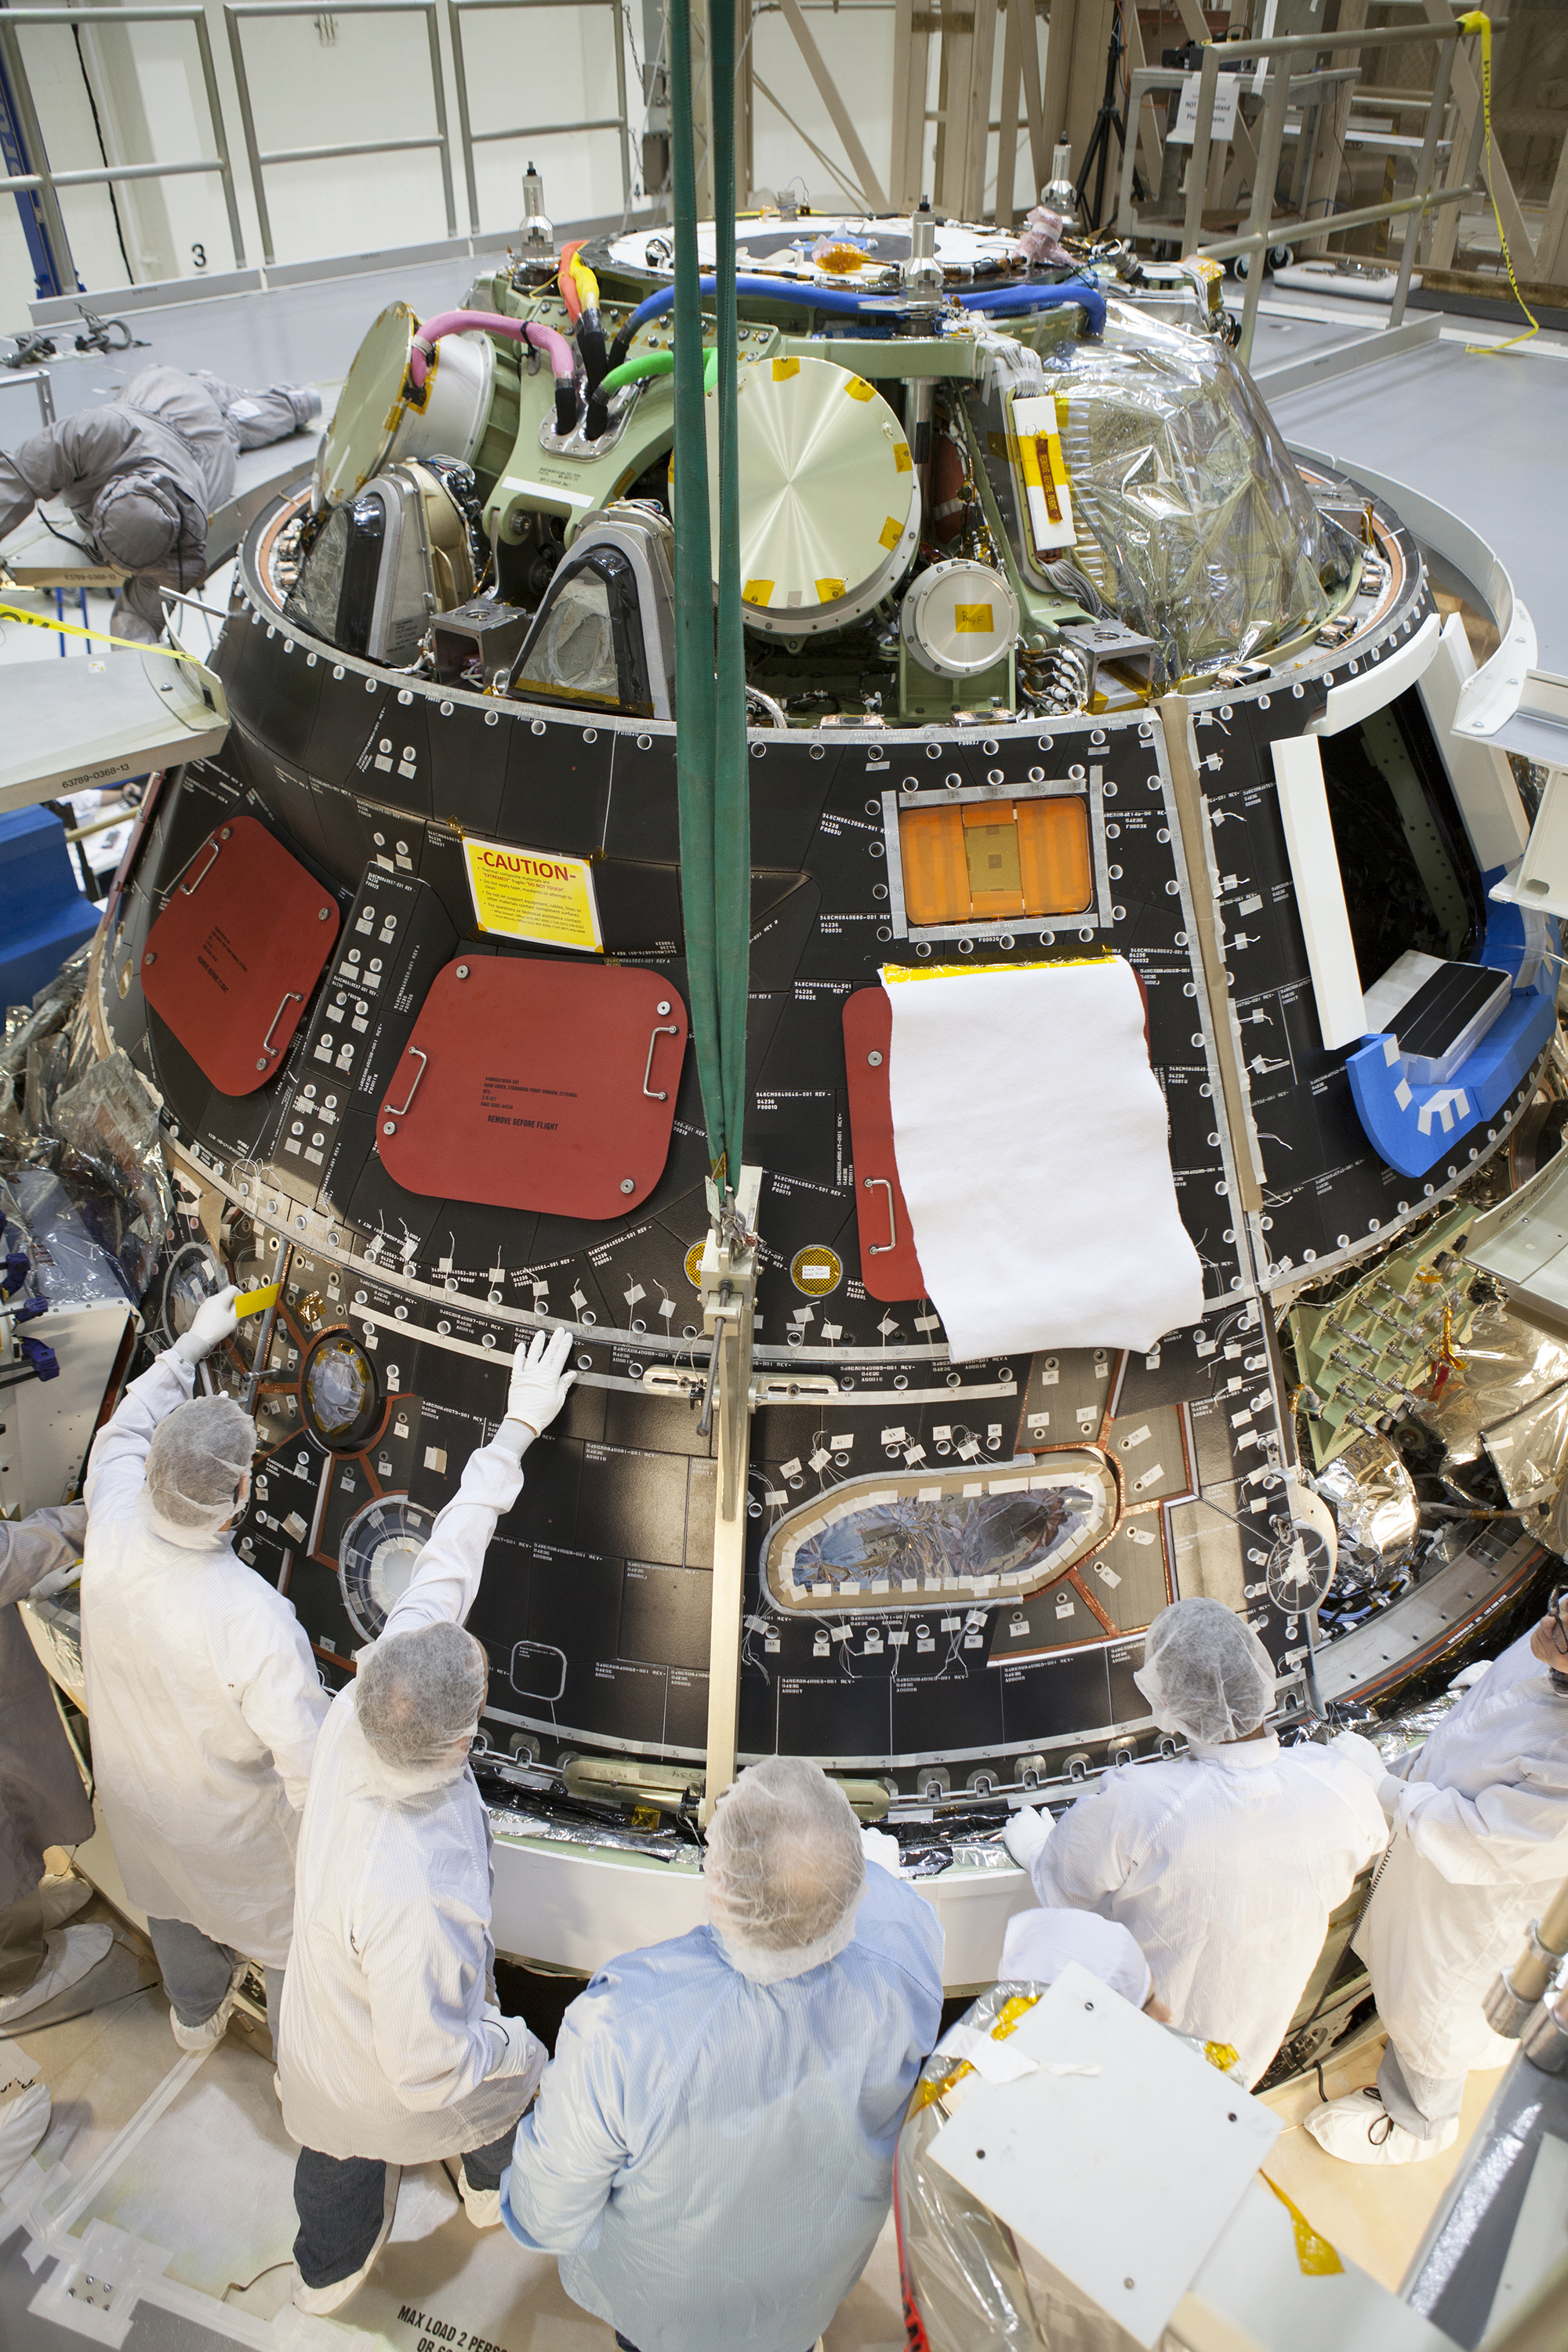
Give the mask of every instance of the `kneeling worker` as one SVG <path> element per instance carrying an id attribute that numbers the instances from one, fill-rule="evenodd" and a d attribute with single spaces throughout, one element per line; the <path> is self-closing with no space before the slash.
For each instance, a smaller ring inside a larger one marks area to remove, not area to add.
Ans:
<path id="1" fill-rule="evenodd" d="M 237 1329 L 233 1286 L 201 1304 L 190 1329 L 136 1380 L 92 1444 L 84 1484 L 88 1522 L 81 1587 L 82 1649 L 95 1779 L 126 1892 L 146 1913 L 179 2043 L 196 2050 L 223 2039 L 246 1957 L 264 1965 L 273 2038 L 292 1924 L 294 1850 L 312 1754 L 328 1703 L 310 1649 L 289 1602 L 235 1554 L 228 1531 L 247 1496 L 257 1433 L 251 1420 L 227 1395 L 192 1397 L 195 1366 Z"/>
<path id="2" fill-rule="evenodd" d="M 391 2230 L 402 2166 L 460 2157 L 459 2187 L 469 2218 L 481 2227 L 500 2221 L 499 2189 L 516 2126 L 547 2058 L 521 2019 L 503 2017 L 492 2000 L 491 1879 L 489 1822 L 467 1759 L 489 1688 L 486 1651 L 464 1628 L 497 1521 L 518 1499 L 523 1453 L 559 1412 L 575 1376 L 563 1370 L 571 1336 L 563 1330 L 517 1349 L 505 1417 L 494 1440 L 470 1455 L 457 1496 L 443 1507 L 380 1636 L 330 1709 L 312 1769 L 300 1845 L 296 1891 L 297 1935 L 286 1985 L 279 2068 L 285 2126 L 301 2147 L 296 2170 L 295 2305 L 313 2314 L 336 2310 L 363 2284 Z"/>
<path id="3" fill-rule="evenodd" d="M 714 1811 L 703 1872 L 710 1924 L 603 1968 L 566 2013 L 536 2106 L 523 2120 L 502 2199 L 502 2220 L 525 2248 L 557 2254 L 566 2293 L 644 2352 L 806 2352 L 861 2273 L 889 2210 L 893 2151 L 908 2097 L 940 2025 L 942 1931 L 931 1908 L 889 1868 L 865 1861 L 856 1820 L 844 1792 L 807 1759 L 773 1757 L 748 1769 Z"/>
<path id="4" fill-rule="evenodd" d="M 1373 1991 L 1389 2038 L 1375 2084 L 1309 2112 L 1305 2126 L 1328 2153 L 1356 2164 L 1421 2162 L 1454 2145 L 1468 2070 L 1507 2064 L 1519 2046 L 1492 2033 L 1482 2007 L 1493 1982 L 1520 1950 L 1528 1926 L 1568 1872 L 1568 1598 L 1558 1593 L 1547 1616 L 1500 1656 L 1418 1749 L 1386 1773 L 1373 1744 L 1352 1734 L 1341 1737 L 1360 1757 L 1394 1822 L 1387 1862 L 1353 1941 L 1370 1968 Z"/>
<path id="5" fill-rule="evenodd" d="M 1194 1596 L 1169 1606 L 1151 1625 L 1137 1681 L 1161 1729 L 1188 1739 L 1190 1756 L 1110 1772 L 1050 1829 L 1049 1817 L 1027 1809 L 1015 1816 L 1005 1837 L 1044 1905 L 1093 1910 L 1129 1927 L 1150 1965 L 1155 1992 L 1180 2032 L 1236 2047 L 1247 2083 L 1255 2084 L 1271 2062 L 1322 1949 L 1329 1918 L 1386 1841 L 1382 1810 L 1363 1773 L 1328 1748 L 1306 1743 L 1285 1751 L 1264 1725 L 1276 1684 L 1264 1646 L 1231 1610 L 1214 1599 Z"/>

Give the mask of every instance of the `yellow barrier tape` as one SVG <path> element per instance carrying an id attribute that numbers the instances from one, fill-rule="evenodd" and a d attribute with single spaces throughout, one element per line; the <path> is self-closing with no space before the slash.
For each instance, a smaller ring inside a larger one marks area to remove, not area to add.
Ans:
<path id="1" fill-rule="evenodd" d="M 1488 194 L 1492 206 L 1510 288 L 1530 324 L 1529 330 L 1499 344 L 1466 344 L 1466 352 L 1481 355 L 1496 354 L 1518 345 L 1540 331 L 1539 324 L 1520 290 L 1492 186 L 1491 67 L 1491 22 L 1483 11 L 1468 12 L 1456 20 L 1458 31 L 1467 35 L 1479 34 L 1481 42 L 1481 78 L 1485 131 L 1484 169 Z"/>
<path id="2" fill-rule="evenodd" d="M 1342 2273 L 1344 2265 L 1337 2252 L 1330 2242 L 1315 2231 L 1293 2201 L 1267 2174 L 1258 2176 L 1286 2208 L 1292 2220 L 1299 2266 L 1304 2276 L 1326 2276 Z"/>
<path id="3" fill-rule="evenodd" d="M 9 619 L 46 630 L 143 654 L 150 653 L 203 667 L 198 656 L 180 649 L 156 644 L 121 639 L 106 633 L 25 610 L 9 604 L 0 604 L 0 619 Z"/>

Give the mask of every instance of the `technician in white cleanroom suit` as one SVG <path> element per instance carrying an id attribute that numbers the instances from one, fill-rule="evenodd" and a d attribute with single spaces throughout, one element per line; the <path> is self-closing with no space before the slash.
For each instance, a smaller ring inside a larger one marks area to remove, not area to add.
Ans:
<path id="1" fill-rule="evenodd" d="M 710 1924 L 602 1968 L 567 2011 L 535 2107 L 523 2120 L 502 2197 L 502 2220 L 525 2248 L 556 2253 L 567 2294 L 641 2352 L 806 2352 L 861 2272 L 889 2210 L 892 2157 L 904 2106 L 940 2024 L 942 1933 L 931 1908 L 875 1858 L 868 1868 L 849 1801 L 812 1761 L 773 1757 L 747 1769 L 718 1806 L 709 1831 L 703 1885 Z"/>
<path id="2" fill-rule="evenodd" d="M 1151 1625 L 1137 1681 L 1161 1729 L 1187 1738 L 1191 1755 L 1109 1772 L 1050 1829 L 1049 1817 L 1027 1809 L 1014 1817 L 1005 1839 L 1044 1905 L 1095 1910 L 1130 1928 L 1151 1967 L 1154 1991 L 1180 2032 L 1236 2047 L 1247 2083 L 1256 2083 L 1273 2059 L 1323 1946 L 1329 1917 L 1386 1842 L 1382 1810 L 1363 1774 L 1328 1748 L 1306 1743 L 1285 1751 L 1263 1723 L 1274 1695 L 1274 1669 L 1262 1644 L 1233 1612 L 1215 1599 L 1194 1597 L 1171 1605 Z"/>
<path id="3" fill-rule="evenodd" d="M 222 2040 L 246 1958 L 264 1965 L 273 2036 L 292 1922 L 294 1851 L 311 1756 L 328 1704 L 309 1644 L 290 1604 L 233 1552 L 227 1531 L 247 1498 L 257 1432 L 249 1417 L 226 1395 L 192 1397 L 195 1366 L 237 1329 L 232 1286 L 202 1304 L 189 1330 L 132 1384 L 91 1447 L 84 1486 L 88 1527 L 81 1586 L 82 1646 L 95 1780 L 127 1894 L 146 1911 L 178 2042 L 191 2050 Z"/>
<path id="4" fill-rule="evenodd" d="M 1561 1601 L 1532 1632 L 1511 1645 L 1468 1690 L 1422 1748 L 1401 1757 L 1388 1772 L 1370 1740 L 1341 1735 L 1361 1757 L 1394 1825 L 1388 1858 L 1355 1937 L 1389 2038 L 1376 2084 L 1308 2114 L 1307 2127 L 1329 2153 L 1357 2163 L 1423 2161 L 1454 2144 L 1468 2071 L 1507 2064 L 1519 2046 L 1491 2032 L 1482 2008 L 1493 1982 L 1521 1949 L 1527 1927 L 1568 1871 L 1568 1601 Z"/>
<path id="5" fill-rule="evenodd" d="M 503 2017 L 492 2000 L 490 1825 L 467 1759 L 488 1693 L 485 1649 L 463 1630 L 498 1519 L 513 1507 L 522 1485 L 521 1456 L 560 1411 L 575 1375 L 564 1370 L 570 1333 L 518 1347 L 504 1419 L 494 1439 L 469 1455 L 457 1496 L 443 1507 L 379 1638 L 332 1705 L 315 1756 L 300 1846 L 296 1895 L 297 1936 L 285 1990 L 279 2072 L 285 2125 L 301 2147 L 296 2170 L 295 2304 L 310 2313 L 337 2309 L 364 2281 L 391 2230 L 402 2166 L 460 2157 L 458 2182 L 468 2217 L 480 2228 L 500 2222 L 499 2189 L 517 2125 L 547 2057 L 521 2018 Z"/>

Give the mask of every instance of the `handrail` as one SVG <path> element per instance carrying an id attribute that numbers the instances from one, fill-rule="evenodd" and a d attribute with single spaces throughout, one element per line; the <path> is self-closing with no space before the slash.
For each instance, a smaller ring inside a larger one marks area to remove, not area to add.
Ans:
<path id="1" fill-rule="evenodd" d="M 1457 44 L 1468 37 L 1462 19 L 1447 26 L 1436 23 L 1306 33 L 1205 45 L 1198 72 L 1195 116 L 1188 160 L 1182 251 L 1186 257 L 1249 257 L 1238 354 L 1245 365 L 1251 359 L 1267 251 L 1294 236 L 1316 243 L 1352 228 L 1426 213 L 1475 193 L 1482 113 L 1478 107 L 1462 184 L 1434 193 L 1432 185 Z M 1436 45 L 1437 54 L 1413 196 L 1320 218 L 1274 219 L 1274 206 L 1287 113 L 1293 92 L 1307 77 L 1298 72 L 1301 61 L 1418 42 Z M 1222 65 L 1241 69 L 1258 64 L 1267 68 L 1262 114 L 1253 123 L 1258 141 L 1247 226 L 1236 236 L 1204 238 L 1203 214 L 1210 174 L 1214 112 Z M 1405 236 L 1387 328 L 1396 330 L 1403 320 L 1420 229 L 1416 226 Z M 1119 227 L 1124 235 L 1139 226 L 1131 209 L 1131 182 L 1138 139 L 1131 125 L 1124 147 Z M 1133 76 L 1134 97 L 1153 79 L 1145 70 Z"/>
<path id="2" fill-rule="evenodd" d="M 473 149 L 477 144 L 618 130 L 624 214 L 630 214 L 631 179 L 625 52 L 621 28 L 620 0 L 581 0 L 582 5 L 601 5 L 609 8 L 613 20 L 618 116 L 570 123 L 546 122 L 475 131 L 471 123 L 461 19 L 469 11 L 517 10 L 560 5 L 560 0 L 445 0 L 453 67 L 459 138 L 463 154 L 471 235 L 480 235 L 479 210 Z"/>
<path id="3" fill-rule="evenodd" d="M 244 243 L 233 172 L 204 7 L 188 5 L 117 6 L 110 12 L 94 5 L 0 7 L 0 52 L 15 97 L 24 144 L 38 170 L 0 179 L 0 192 L 37 191 L 45 235 L 63 291 L 76 286 L 78 275 L 56 189 L 217 173 L 221 176 L 236 268 L 245 267 Z M 114 165 L 57 173 L 52 172 L 16 36 L 18 27 L 57 25 L 87 26 L 100 32 L 135 23 L 189 23 L 195 32 L 216 158 L 167 164 Z"/>
<path id="4" fill-rule="evenodd" d="M 458 234 L 444 79 L 442 69 L 436 0 L 332 0 L 332 15 L 423 16 L 426 29 L 436 124 L 434 133 L 397 139 L 349 142 L 266 152 L 258 146 L 240 27 L 247 19 L 320 16 L 320 0 L 225 0 L 224 11 L 265 261 L 272 265 L 275 256 L 263 174 L 269 166 L 437 148 L 440 153 L 447 235 Z"/>

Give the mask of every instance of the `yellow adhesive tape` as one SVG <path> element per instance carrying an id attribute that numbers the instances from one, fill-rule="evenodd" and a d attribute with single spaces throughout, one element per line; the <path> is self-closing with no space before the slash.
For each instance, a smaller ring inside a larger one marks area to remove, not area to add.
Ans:
<path id="1" fill-rule="evenodd" d="M 1294 2202 L 1267 2174 L 1258 2175 L 1284 2206 L 1291 2218 L 1294 2232 L 1298 2263 L 1303 2276 L 1324 2276 L 1343 2273 L 1343 2263 L 1332 2244 L 1316 2231 Z"/>
<path id="2" fill-rule="evenodd" d="M 105 633 L 0 603 L 0 619 L 9 619 L 48 631 L 142 654 L 150 653 L 202 667 L 198 656 L 170 646 L 121 639 Z"/>
<path id="3" fill-rule="evenodd" d="M 279 1294 L 280 1285 L 273 1283 L 239 1295 L 235 1301 L 235 1311 L 237 1318 L 242 1319 L 251 1315 L 264 1311 L 275 1305 Z"/>

